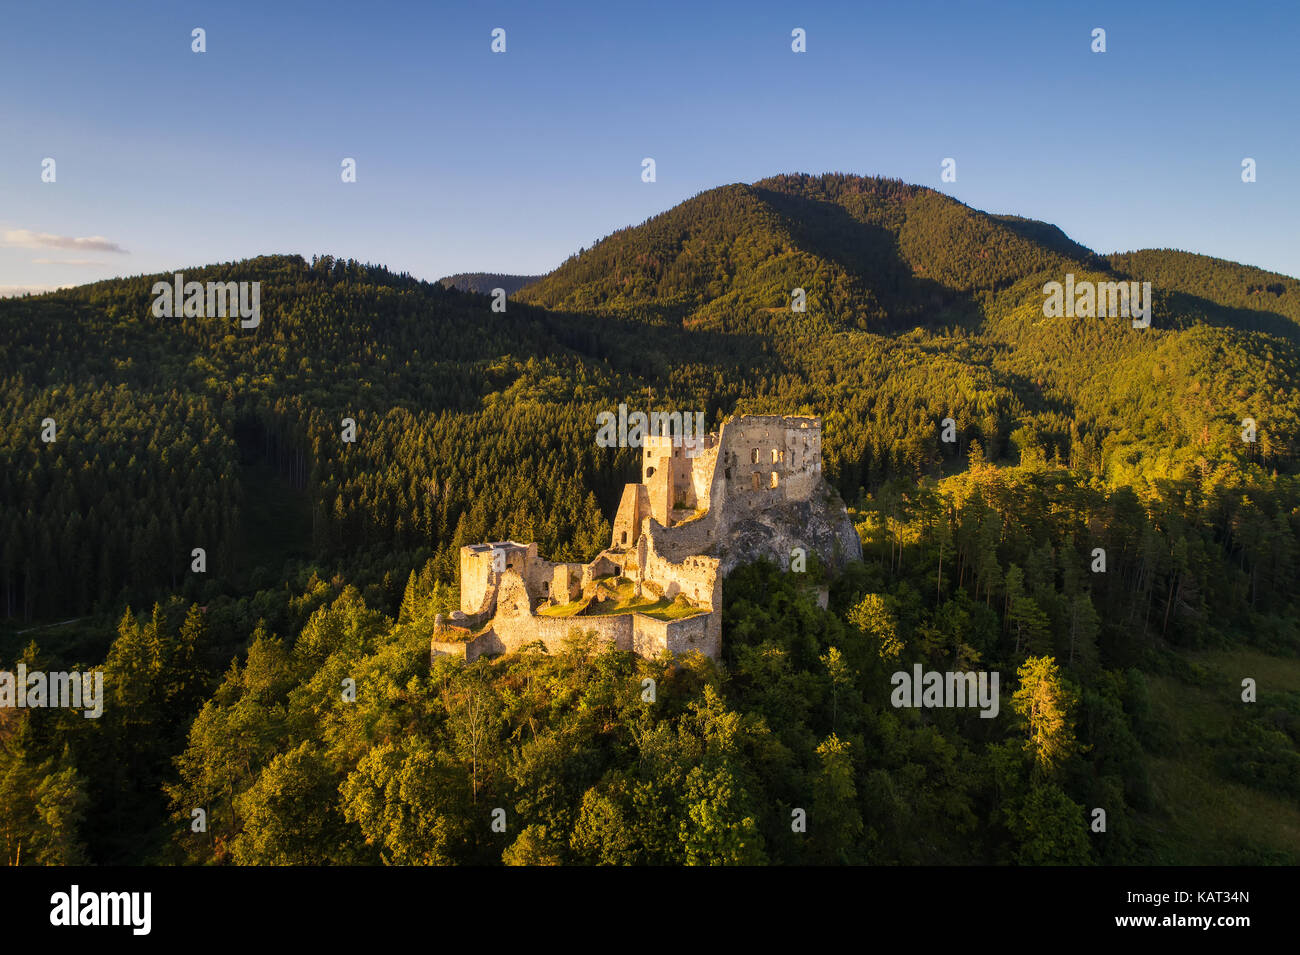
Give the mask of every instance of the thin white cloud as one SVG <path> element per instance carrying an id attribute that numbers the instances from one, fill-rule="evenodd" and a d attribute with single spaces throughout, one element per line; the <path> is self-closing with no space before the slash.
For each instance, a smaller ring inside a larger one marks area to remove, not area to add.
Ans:
<path id="1" fill-rule="evenodd" d="M 100 260 L 79 258 L 69 259 L 36 258 L 32 260 L 33 264 L 44 265 L 69 265 L 76 266 L 99 265 L 106 264 Z"/>
<path id="2" fill-rule="evenodd" d="M 60 288 L 73 287 L 69 285 L 52 286 L 42 285 L 0 285 L 0 298 L 15 297 L 30 293 L 33 294 L 40 294 L 56 290 Z"/>
<path id="3" fill-rule="evenodd" d="M 63 236 L 47 233 L 39 233 L 24 229 L 20 230 L 8 230 L 4 232 L 4 241 L 6 245 L 27 248 L 52 248 L 81 251 L 95 251 L 128 254 L 121 246 L 102 236 L 79 237 Z"/>

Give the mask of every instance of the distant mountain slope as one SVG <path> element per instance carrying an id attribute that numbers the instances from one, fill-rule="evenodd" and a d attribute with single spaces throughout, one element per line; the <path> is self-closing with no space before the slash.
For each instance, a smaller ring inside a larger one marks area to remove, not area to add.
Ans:
<path id="1" fill-rule="evenodd" d="M 1152 283 L 1155 287 L 1199 297 L 1230 309 L 1241 309 L 1281 316 L 1300 326 L 1300 282 L 1296 278 L 1217 258 L 1171 249 L 1149 249 L 1132 252 L 1111 254 L 1107 259 L 1112 269 Z"/>
<path id="2" fill-rule="evenodd" d="M 779 218 L 748 185 L 732 185 L 709 190 L 637 226 L 618 230 L 579 255 L 575 255 L 520 296 L 525 300 L 552 307 L 586 309 L 608 306 L 652 305 L 685 313 L 736 288 L 760 284 L 785 270 L 785 265 L 800 253 Z"/>
<path id="3" fill-rule="evenodd" d="M 689 325 L 752 330 L 770 325 L 754 316 L 788 310 L 794 288 L 805 289 L 809 315 L 823 318 L 835 326 L 884 329 L 955 321 L 976 311 L 975 295 L 1009 286 L 1028 274 L 1105 266 L 1102 260 L 1049 224 L 980 212 L 932 190 L 888 179 L 833 174 L 821 176 L 787 175 L 709 190 L 636 227 L 619 230 L 563 265 L 522 294 L 520 299 L 555 308 L 653 310 Z"/>
<path id="4" fill-rule="evenodd" d="M 857 223 L 886 231 L 896 238 L 898 256 L 917 275 L 962 292 L 1002 288 L 1031 273 L 1079 265 L 1101 264 L 1093 252 L 1071 241 L 1055 226 L 1017 217 L 991 215 L 969 207 L 948 196 L 925 187 L 907 185 L 897 180 L 839 174 L 778 176 L 755 183 L 755 188 L 840 206 Z M 852 239 L 850 234 L 841 234 L 840 239 Z"/>
<path id="5" fill-rule="evenodd" d="M 490 294 L 494 288 L 503 288 L 509 297 L 520 289 L 541 279 L 541 275 L 516 275 L 478 272 L 480 273 L 459 273 L 441 278 L 437 282 L 445 288 L 454 288 L 460 291 L 482 294 Z"/>

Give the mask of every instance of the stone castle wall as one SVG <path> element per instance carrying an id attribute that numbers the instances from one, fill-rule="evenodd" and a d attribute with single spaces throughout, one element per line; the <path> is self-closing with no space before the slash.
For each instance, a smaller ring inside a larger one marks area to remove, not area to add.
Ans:
<path id="1" fill-rule="evenodd" d="M 646 579 L 662 584 L 663 596 L 671 600 L 682 592 L 687 598 L 709 609 L 721 609 L 721 576 L 718 572 L 719 561 L 715 558 L 700 556 L 688 556 L 676 563 L 657 553 L 652 535 L 643 535 L 638 550 L 638 557 Z"/>
<path id="2" fill-rule="evenodd" d="M 573 630 L 594 631 L 601 643 L 611 644 L 618 649 L 628 651 L 632 649 L 633 615 L 625 614 L 613 616 L 557 618 L 543 616 L 494 618 L 490 629 L 468 642 L 465 659 L 472 661 L 484 653 L 495 654 L 514 652 L 526 644 L 540 641 L 551 653 L 560 651 Z"/>
<path id="3" fill-rule="evenodd" d="M 645 438 L 643 443 L 642 480 L 649 498 L 650 515 L 662 524 L 669 525 L 709 506 L 714 467 L 718 454 L 718 435 L 693 436 L 688 440 L 675 442 L 672 437 L 655 435 Z"/>
<path id="4" fill-rule="evenodd" d="M 633 615 L 632 651 L 643 656 L 654 656 L 666 650 L 675 654 L 683 654 L 696 650 L 716 660 L 720 658 L 721 650 L 720 628 L 720 613 L 713 613 L 670 621 L 659 620 L 643 614 Z M 719 620 L 717 628 L 710 625 L 715 618 Z"/>
<path id="5" fill-rule="evenodd" d="M 561 652 L 576 632 L 594 633 L 598 642 L 647 657 L 655 656 L 665 651 L 680 654 L 698 651 L 717 660 L 720 655 L 720 628 L 710 625 L 717 614 L 703 614 L 671 621 L 662 620 L 638 613 L 609 616 L 562 618 L 535 617 L 530 621 L 520 618 L 494 620 L 491 629 L 467 641 L 431 641 L 431 656 L 447 655 L 470 662 L 484 655 L 498 655 L 517 651 L 525 645 L 539 642 L 551 653 Z"/>
<path id="6" fill-rule="evenodd" d="M 779 502 L 810 500 L 821 479 L 821 453 L 820 422 L 814 418 L 792 418 L 772 416 L 754 416 L 723 424 L 719 453 L 723 480 L 713 484 L 714 494 L 721 492 L 722 500 L 714 502 L 719 506 L 738 507 L 747 510 L 760 510 Z"/>

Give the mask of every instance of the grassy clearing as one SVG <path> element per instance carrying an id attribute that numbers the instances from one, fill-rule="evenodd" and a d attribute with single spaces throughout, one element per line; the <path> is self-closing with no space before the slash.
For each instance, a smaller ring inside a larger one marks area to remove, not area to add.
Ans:
<path id="1" fill-rule="evenodd" d="M 1224 651 L 1187 654 L 1187 659 L 1205 669 L 1210 678 L 1204 686 L 1195 686 L 1172 676 L 1149 676 L 1153 717 L 1169 730 L 1171 742 L 1166 751 L 1149 757 L 1147 765 L 1158 811 L 1147 815 L 1146 827 L 1152 836 L 1153 862 L 1167 864 L 1300 863 L 1300 806 L 1280 793 L 1259 790 L 1223 776 L 1216 765 L 1233 727 L 1244 715 L 1240 681 L 1247 675 L 1257 680 L 1263 706 L 1271 693 L 1300 691 L 1300 660 L 1275 657 L 1247 648 Z"/>
<path id="2" fill-rule="evenodd" d="M 643 613 L 661 620 L 672 620 L 691 616 L 703 612 L 689 603 L 684 596 L 680 595 L 673 599 L 661 598 L 655 599 L 636 595 L 635 583 L 627 578 L 604 580 L 593 597 L 564 604 L 539 608 L 538 615 L 559 618 L 584 616 L 608 616 L 630 613 Z"/>

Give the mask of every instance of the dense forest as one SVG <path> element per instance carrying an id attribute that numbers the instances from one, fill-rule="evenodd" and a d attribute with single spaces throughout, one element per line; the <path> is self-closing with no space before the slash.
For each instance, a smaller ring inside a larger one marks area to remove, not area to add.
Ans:
<path id="1" fill-rule="evenodd" d="M 459 291 L 483 294 L 491 294 L 494 289 L 500 288 L 509 296 L 522 288 L 539 280 L 543 276 L 531 275 L 511 275 L 492 273 L 459 273 L 439 279 L 439 284 L 446 288 L 453 288 Z"/>
<path id="2" fill-rule="evenodd" d="M 934 191 L 887 179 L 787 176 L 711 190 L 581 252 L 492 311 L 488 296 L 333 257 L 277 256 L 182 270 L 189 281 L 261 281 L 262 322 L 152 316 L 151 275 L 0 302 L 0 669 L 104 669 L 103 718 L 54 709 L 0 709 L 0 844 L 7 863 L 1155 863 L 1300 862 L 1300 282 L 1245 266 L 1167 249 L 1098 256 L 1044 222 L 978 212 Z M 712 426 L 734 412 L 822 415 L 826 474 L 849 503 L 866 559 L 830 581 L 830 607 L 820 609 L 799 580 L 763 563 L 738 570 L 724 585 L 723 659 L 636 659 L 575 633 L 569 650 L 466 664 L 428 657 L 434 616 L 455 606 L 458 548 L 490 538 L 534 541 L 553 559 L 589 559 L 605 545 L 622 485 L 638 475 L 637 450 L 597 447 L 594 416 L 618 406 L 703 411 Z M 913 667 L 1000 672 L 1002 712 L 894 708 L 889 674 Z M 1079 280 L 1152 282 L 1151 328 L 1116 318 L 1044 318 L 1042 286 L 1072 273 Z M 1244 678 L 1258 682 L 1258 701 L 1241 702 Z"/>

